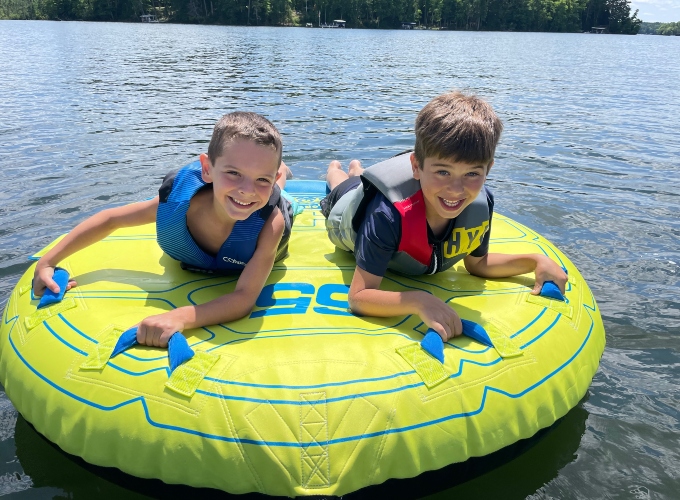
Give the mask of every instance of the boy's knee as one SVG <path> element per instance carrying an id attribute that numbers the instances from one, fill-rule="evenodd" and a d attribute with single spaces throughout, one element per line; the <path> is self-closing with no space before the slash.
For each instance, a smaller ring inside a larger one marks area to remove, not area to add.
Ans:
<path id="1" fill-rule="evenodd" d="M 364 170 L 361 165 L 361 161 L 355 159 L 350 162 L 349 167 L 349 176 L 358 176 L 362 174 Z"/>
<path id="2" fill-rule="evenodd" d="M 334 160 L 330 162 L 328 168 L 329 171 L 334 170 L 342 170 L 342 168 L 341 164 L 338 160 Z"/>

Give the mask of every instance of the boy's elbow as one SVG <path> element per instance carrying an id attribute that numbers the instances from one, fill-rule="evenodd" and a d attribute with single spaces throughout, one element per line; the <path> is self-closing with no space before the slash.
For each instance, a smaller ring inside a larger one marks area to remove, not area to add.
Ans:
<path id="1" fill-rule="evenodd" d="M 251 302 L 246 302 L 241 305 L 233 310 L 233 315 L 235 316 L 233 320 L 241 319 L 249 315 L 253 310 L 255 306 L 255 299 Z"/>
<path id="2" fill-rule="evenodd" d="M 364 302 L 355 294 L 350 294 L 352 295 L 348 295 L 348 299 L 349 309 L 351 313 L 358 315 L 369 315 L 366 310 Z"/>
<path id="3" fill-rule="evenodd" d="M 469 274 L 478 277 L 485 277 L 481 270 L 477 268 L 474 266 L 465 266 Z"/>
<path id="4" fill-rule="evenodd" d="M 360 309 L 360 305 L 356 297 L 356 294 L 354 294 L 350 292 L 350 294 L 348 294 L 348 300 L 349 308 L 350 312 L 357 314 L 361 313 Z"/>
<path id="5" fill-rule="evenodd" d="M 98 213 L 95 217 L 97 217 L 97 224 L 101 227 L 106 231 L 110 233 L 117 229 L 118 229 L 117 220 L 115 216 L 115 209 L 107 209 Z"/>
<path id="6" fill-rule="evenodd" d="M 234 300 L 230 301 L 229 308 L 229 313 L 230 321 L 238 320 L 247 316 L 252 312 L 255 306 L 258 295 L 254 295 L 250 293 L 235 291 L 234 294 Z"/>
<path id="7" fill-rule="evenodd" d="M 470 275 L 481 277 L 486 277 L 485 272 L 484 274 L 486 260 L 486 256 L 479 258 L 468 256 L 463 261 L 464 266 Z"/>
<path id="8" fill-rule="evenodd" d="M 102 227 L 109 233 L 126 226 L 124 219 L 121 215 L 120 211 L 120 207 L 106 209 L 100 212 L 97 216 L 99 219 L 98 223 Z"/>

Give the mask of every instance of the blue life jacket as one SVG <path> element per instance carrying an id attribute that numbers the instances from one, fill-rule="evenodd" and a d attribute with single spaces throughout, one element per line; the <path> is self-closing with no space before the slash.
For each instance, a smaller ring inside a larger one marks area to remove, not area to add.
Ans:
<path id="1" fill-rule="evenodd" d="M 217 255 L 213 256 L 201 249 L 188 230 L 186 216 L 192 197 L 202 188 L 211 189 L 211 185 L 202 180 L 200 162 L 196 161 L 177 171 L 170 172 L 165 178 L 159 190 L 159 201 L 156 224 L 158 245 L 169 255 L 180 262 L 183 269 L 231 274 L 241 272 L 254 254 L 261 229 L 276 207 L 280 208 L 285 220 L 285 229 L 277 253 L 276 261 L 287 255 L 287 248 L 293 221 L 293 212 L 290 202 L 283 197 L 279 188 L 276 184 L 267 205 L 251 214 L 246 220 L 236 221 L 230 235 L 222 245 Z"/>

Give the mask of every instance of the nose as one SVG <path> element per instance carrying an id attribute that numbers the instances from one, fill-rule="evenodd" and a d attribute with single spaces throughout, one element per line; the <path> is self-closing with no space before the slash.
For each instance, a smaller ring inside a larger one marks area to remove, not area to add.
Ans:
<path id="1" fill-rule="evenodd" d="M 243 176 L 238 188 L 240 194 L 249 194 L 254 192 L 254 182 L 250 179 L 245 176 Z"/>
<path id="2" fill-rule="evenodd" d="M 450 193 L 457 195 L 462 195 L 464 192 L 464 187 L 463 178 L 459 176 L 452 176 L 448 184 L 447 189 Z"/>

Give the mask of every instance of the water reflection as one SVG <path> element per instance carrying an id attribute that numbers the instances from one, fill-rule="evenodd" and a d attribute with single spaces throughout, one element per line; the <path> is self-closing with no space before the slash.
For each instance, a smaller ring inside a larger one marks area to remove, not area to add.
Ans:
<path id="1" fill-rule="evenodd" d="M 438 471 L 427 472 L 413 479 L 388 481 L 382 485 L 373 486 L 342 497 L 355 500 L 381 498 L 417 499 L 430 495 L 431 499 L 458 497 L 463 498 L 525 498 L 556 477 L 564 466 L 576 459 L 576 453 L 586 428 L 587 412 L 581 403 L 558 422 L 534 436 L 484 457 L 473 458 L 461 464 L 453 464 Z M 24 476 L 31 487 L 68 492 L 68 499 L 91 499 L 96 492 L 98 498 L 158 498 L 183 498 L 187 497 L 257 499 L 272 498 L 254 494 L 233 496 L 215 490 L 190 488 L 185 486 L 168 485 L 160 481 L 137 478 L 112 468 L 97 467 L 64 452 L 43 437 L 20 416 L 16 422 L 15 440 L 18 459 L 25 472 Z M 59 495 L 53 498 L 67 498 Z"/>

